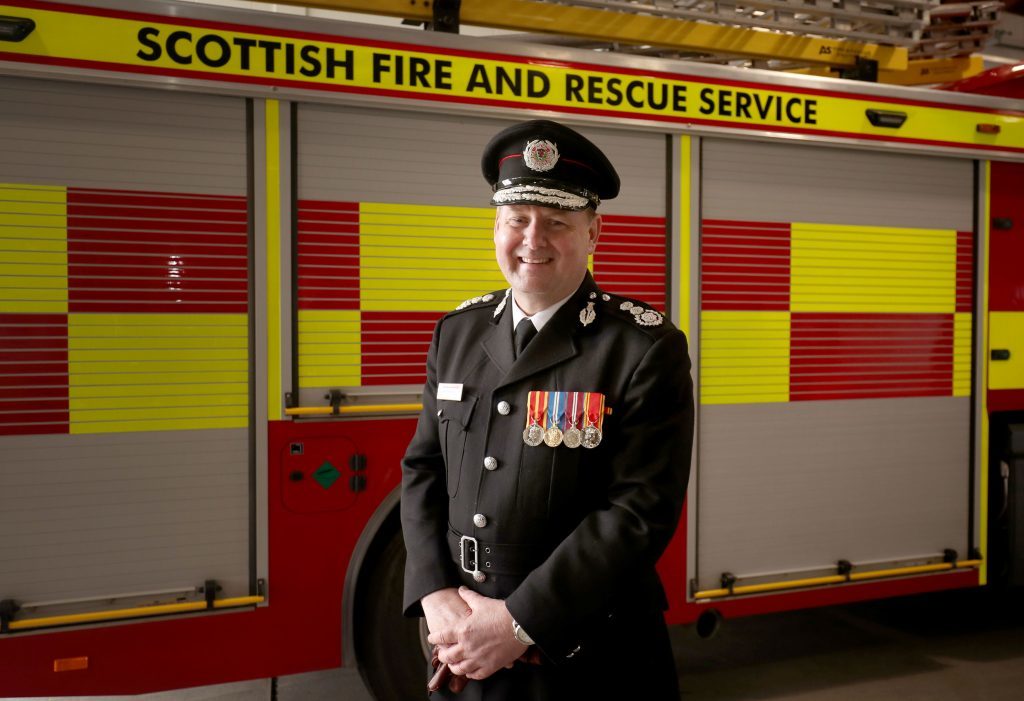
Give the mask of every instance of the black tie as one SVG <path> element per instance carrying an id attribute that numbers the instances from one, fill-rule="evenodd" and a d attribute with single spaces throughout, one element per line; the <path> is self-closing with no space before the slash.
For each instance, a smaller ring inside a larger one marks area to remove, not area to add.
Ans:
<path id="1" fill-rule="evenodd" d="M 518 323 L 515 329 L 515 353 L 516 357 L 520 356 L 528 344 L 537 335 L 537 330 L 531 319 L 523 317 Z"/>

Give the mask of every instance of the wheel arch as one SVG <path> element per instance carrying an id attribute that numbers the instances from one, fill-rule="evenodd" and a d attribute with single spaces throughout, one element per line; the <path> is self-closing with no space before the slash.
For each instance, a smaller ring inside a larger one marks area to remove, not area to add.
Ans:
<path id="1" fill-rule="evenodd" d="M 361 594 L 360 585 L 364 578 L 368 565 L 372 565 L 388 537 L 400 528 L 399 509 L 401 488 L 397 485 L 381 502 L 368 521 L 355 545 L 347 567 L 342 594 L 342 642 L 343 666 L 357 668 L 359 662 L 356 641 L 356 608 Z"/>

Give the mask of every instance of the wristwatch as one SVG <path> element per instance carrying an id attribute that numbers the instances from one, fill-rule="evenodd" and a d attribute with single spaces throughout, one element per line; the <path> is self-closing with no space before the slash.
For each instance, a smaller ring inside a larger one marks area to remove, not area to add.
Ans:
<path id="1" fill-rule="evenodd" d="M 520 624 L 513 619 L 512 626 L 513 634 L 517 641 L 527 646 L 534 645 L 534 641 L 521 626 Z"/>

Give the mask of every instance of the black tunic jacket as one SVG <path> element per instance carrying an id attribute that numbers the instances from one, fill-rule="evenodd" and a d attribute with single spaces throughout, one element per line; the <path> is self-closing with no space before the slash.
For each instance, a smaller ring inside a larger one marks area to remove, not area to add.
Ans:
<path id="1" fill-rule="evenodd" d="M 612 617 L 663 610 L 666 600 L 654 567 L 677 526 L 689 476 L 694 410 L 686 336 L 641 303 L 602 293 L 588 273 L 580 288 L 559 310 L 518 358 L 513 357 L 511 298 L 502 290 L 446 315 L 437 323 L 429 352 L 422 414 L 403 463 L 401 516 L 407 552 L 404 603 L 406 615 L 421 615 L 420 598 L 443 587 L 466 585 L 487 596 L 500 598 L 553 665 L 563 663 L 576 649 L 601 644 Z M 530 390 L 603 392 L 607 409 L 601 443 L 595 448 L 524 444 Z M 457 562 L 459 536 L 474 536 L 479 542 L 479 568 L 487 577 L 478 583 Z M 463 385 L 459 401 L 437 398 L 439 382 Z"/>

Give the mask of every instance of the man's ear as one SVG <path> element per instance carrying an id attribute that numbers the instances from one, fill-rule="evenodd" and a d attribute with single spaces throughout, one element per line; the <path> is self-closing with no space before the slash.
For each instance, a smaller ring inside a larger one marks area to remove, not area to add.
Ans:
<path id="1" fill-rule="evenodd" d="M 588 228 L 589 247 L 588 248 L 590 254 L 594 253 L 601 231 L 602 220 L 601 215 L 595 213 Z"/>

